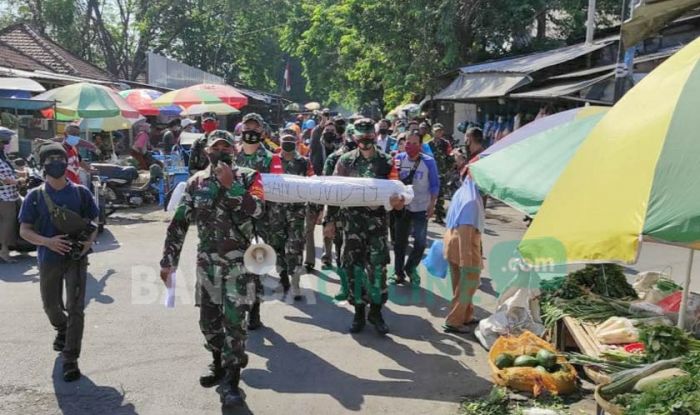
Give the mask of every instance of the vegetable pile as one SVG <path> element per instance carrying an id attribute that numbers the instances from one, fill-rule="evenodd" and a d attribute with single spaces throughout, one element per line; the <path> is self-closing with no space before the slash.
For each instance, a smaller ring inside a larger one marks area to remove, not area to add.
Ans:
<path id="1" fill-rule="evenodd" d="M 617 298 L 621 299 L 628 298 L 637 298 L 637 294 L 633 287 L 628 283 L 622 267 L 614 264 L 603 264 L 601 265 L 588 265 L 583 269 L 570 273 L 565 277 L 556 278 L 547 283 L 541 283 L 541 287 L 542 291 L 555 297 L 566 299 L 575 299 L 588 293 L 592 293 L 612 298 Z"/>
<path id="2" fill-rule="evenodd" d="M 646 357 L 648 362 L 655 362 L 664 359 L 668 359 L 685 355 L 691 351 L 700 352 L 700 341 L 692 337 L 685 331 L 677 327 L 661 325 L 642 325 L 639 330 L 641 342 L 645 345 L 645 349 Z"/>
<path id="3" fill-rule="evenodd" d="M 563 369 L 556 361 L 557 355 L 546 349 L 540 349 L 537 353 L 514 356 L 508 353 L 502 353 L 497 356 L 494 362 L 499 369 L 503 369 L 513 367 L 533 367 L 544 373 L 553 373 Z"/>

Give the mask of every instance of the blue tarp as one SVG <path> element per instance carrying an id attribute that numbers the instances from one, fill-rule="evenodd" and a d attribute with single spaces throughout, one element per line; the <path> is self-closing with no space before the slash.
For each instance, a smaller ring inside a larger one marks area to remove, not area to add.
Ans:
<path id="1" fill-rule="evenodd" d="M 18 98 L 8 98 L 0 96 L 0 108 L 10 108 L 20 110 L 35 111 L 50 108 L 54 105 L 54 101 L 46 101 L 30 99 Z"/>

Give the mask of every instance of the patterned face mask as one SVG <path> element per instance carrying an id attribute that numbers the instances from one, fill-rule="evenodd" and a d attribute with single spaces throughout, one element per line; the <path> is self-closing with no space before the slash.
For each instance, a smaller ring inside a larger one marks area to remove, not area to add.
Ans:
<path id="1" fill-rule="evenodd" d="M 256 144 L 260 142 L 262 137 L 260 133 L 254 130 L 251 130 L 247 131 L 243 131 L 242 134 L 242 141 L 248 144 Z"/>

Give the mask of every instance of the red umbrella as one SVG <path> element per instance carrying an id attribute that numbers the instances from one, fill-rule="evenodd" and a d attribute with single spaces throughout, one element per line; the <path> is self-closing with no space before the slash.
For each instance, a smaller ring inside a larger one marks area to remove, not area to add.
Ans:
<path id="1" fill-rule="evenodd" d="M 133 107 L 142 115 L 147 116 L 156 116 L 160 115 L 171 116 L 178 116 L 182 110 L 182 108 L 176 105 L 159 107 L 153 106 L 153 101 L 157 98 L 163 95 L 161 92 L 149 89 L 131 89 L 127 90 L 121 91 L 118 93 Z"/>
<path id="2" fill-rule="evenodd" d="M 193 105 L 202 104 L 213 104 L 222 102 L 235 108 L 239 109 L 247 105 L 248 101 L 247 97 L 234 87 L 228 85 L 210 84 L 199 84 L 169 92 L 161 96 L 153 101 L 153 105 L 157 106 L 178 105 L 186 108 Z"/>

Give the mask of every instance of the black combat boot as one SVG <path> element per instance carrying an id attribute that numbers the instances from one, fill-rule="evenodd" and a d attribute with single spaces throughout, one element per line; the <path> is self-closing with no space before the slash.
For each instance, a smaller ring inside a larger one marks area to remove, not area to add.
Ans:
<path id="1" fill-rule="evenodd" d="M 362 331 L 365 326 L 366 322 L 365 311 L 365 304 L 361 305 L 355 305 L 355 313 L 353 321 L 349 331 L 352 333 L 358 333 Z"/>
<path id="2" fill-rule="evenodd" d="M 287 271 L 281 271 L 279 275 L 280 277 L 280 285 L 282 289 L 285 294 L 289 291 L 291 285 L 290 284 L 290 280 Z"/>
<path id="3" fill-rule="evenodd" d="M 221 403 L 224 408 L 231 408 L 241 406 L 244 404 L 244 399 L 239 389 L 241 370 L 240 366 L 235 368 L 226 369 L 226 375 L 222 383 L 221 392 Z"/>
<path id="4" fill-rule="evenodd" d="M 225 375 L 225 371 L 222 367 L 221 362 L 221 352 L 212 352 L 213 360 L 211 364 L 209 364 L 207 370 L 200 376 L 199 380 L 201 386 L 207 388 L 215 386 L 221 379 Z"/>
<path id="5" fill-rule="evenodd" d="M 371 304 L 369 313 L 367 319 L 370 323 L 374 325 L 378 333 L 384 335 L 389 332 L 389 328 L 384 321 L 381 312 L 381 304 Z"/>
<path id="6" fill-rule="evenodd" d="M 247 328 L 250 330 L 256 330 L 263 326 L 260 316 L 260 302 L 256 301 L 253 305 L 250 311 L 249 319 Z"/>

